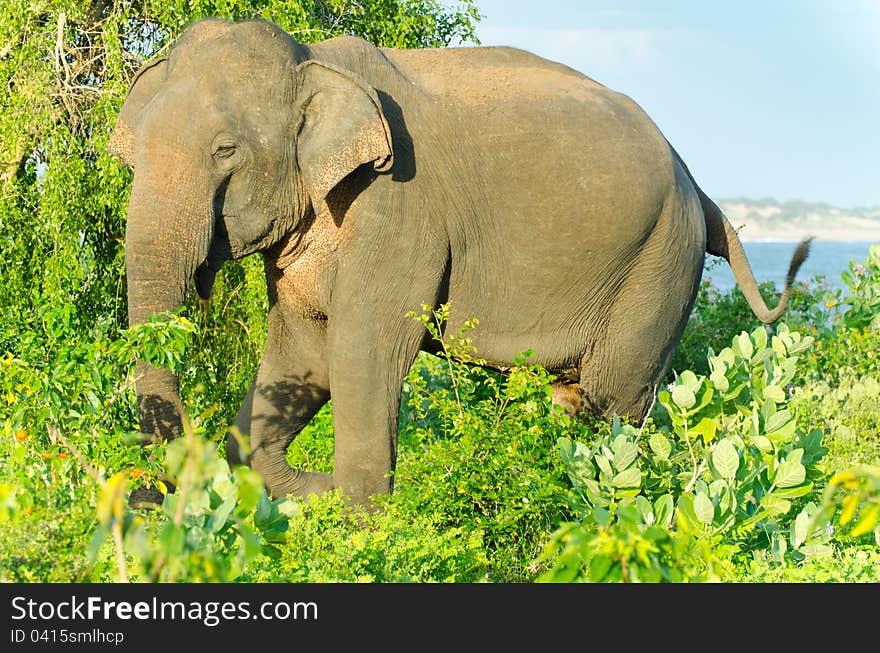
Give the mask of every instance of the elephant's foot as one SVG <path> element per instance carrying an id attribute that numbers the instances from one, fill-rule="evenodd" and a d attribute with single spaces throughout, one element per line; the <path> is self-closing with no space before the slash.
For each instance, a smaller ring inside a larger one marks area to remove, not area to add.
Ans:
<path id="1" fill-rule="evenodd" d="M 279 498 L 289 495 L 300 496 L 306 496 L 312 494 L 322 494 L 334 488 L 333 478 L 329 473 L 307 472 L 289 467 L 289 472 L 279 479 L 278 476 L 264 475 L 267 489 L 272 497 Z"/>
<path id="2" fill-rule="evenodd" d="M 154 483 L 147 483 L 134 488 L 129 495 L 129 505 L 135 509 L 157 509 L 161 507 L 164 501 L 165 494 Z M 163 478 L 162 483 L 166 486 L 167 492 L 174 492 L 175 488 L 174 484 Z"/>

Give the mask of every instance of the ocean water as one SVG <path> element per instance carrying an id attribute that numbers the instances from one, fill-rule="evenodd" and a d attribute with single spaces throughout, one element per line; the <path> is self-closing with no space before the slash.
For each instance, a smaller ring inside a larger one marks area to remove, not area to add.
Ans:
<path id="1" fill-rule="evenodd" d="M 841 272 L 848 269 L 849 260 L 855 260 L 861 263 L 866 259 L 872 242 L 844 242 L 813 240 L 809 256 L 800 268 L 796 280 L 810 282 L 815 275 L 822 275 L 829 287 L 845 290 L 846 286 L 840 278 Z M 791 258 L 797 246 L 797 242 L 744 242 L 743 245 L 754 275 L 759 284 L 765 281 L 774 281 L 779 289 L 783 287 Z M 733 288 L 735 282 L 730 267 L 725 260 L 708 254 L 703 279 L 709 279 L 714 286 L 725 292 Z"/>

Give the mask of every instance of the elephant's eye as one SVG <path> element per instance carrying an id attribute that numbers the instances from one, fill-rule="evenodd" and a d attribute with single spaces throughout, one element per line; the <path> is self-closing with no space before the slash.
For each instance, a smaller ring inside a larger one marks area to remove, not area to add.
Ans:
<path id="1" fill-rule="evenodd" d="M 233 144 L 224 144 L 217 147 L 214 152 L 214 156 L 218 158 L 227 159 L 233 155 L 236 151 L 236 146 Z"/>

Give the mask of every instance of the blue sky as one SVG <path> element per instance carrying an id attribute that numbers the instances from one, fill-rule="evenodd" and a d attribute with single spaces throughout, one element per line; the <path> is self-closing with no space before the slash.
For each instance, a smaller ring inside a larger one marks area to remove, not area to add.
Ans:
<path id="1" fill-rule="evenodd" d="M 844 208 L 880 205 L 880 0 L 741 0 L 726 2 L 711 0 L 544 0 L 475 0 L 482 15 L 477 32 L 482 44 L 517 46 L 568 65 L 638 101 L 686 161 L 703 189 L 714 198 L 748 197 L 821 201 Z"/>

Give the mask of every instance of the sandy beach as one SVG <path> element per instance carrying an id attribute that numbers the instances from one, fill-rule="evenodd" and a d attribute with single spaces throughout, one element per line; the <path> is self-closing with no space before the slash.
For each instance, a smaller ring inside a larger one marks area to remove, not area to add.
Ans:
<path id="1" fill-rule="evenodd" d="M 738 229 L 741 240 L 755 242 L 786 242 L 797 241 L 810 236 L 820 240 L 844 242 L 865 242 L 880 243 L 880 208 L 846 210 L 823 205 L 807 206 L 801 211 L 789 206 L 774 203 L 762 204 L 756 202 L 722 201 L 719 203 L 733 226 Z"/>

